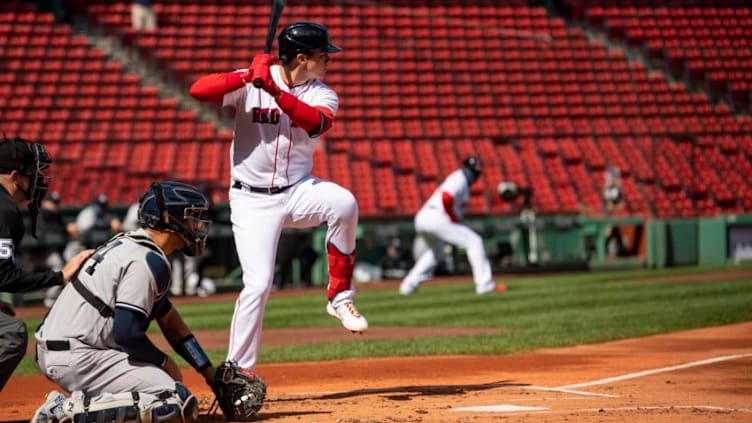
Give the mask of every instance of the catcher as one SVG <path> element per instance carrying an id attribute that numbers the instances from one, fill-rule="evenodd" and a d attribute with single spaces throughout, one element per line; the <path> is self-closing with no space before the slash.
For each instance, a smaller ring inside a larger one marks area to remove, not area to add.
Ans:
<path id="1" fill-rule="evenodd" d="M 219 405 L 228 420 L 249 420 L 255 417 L 264 400 L 266 388 L 262 379 L 242 373 L 234 363 L 226 362 L 215 368 L 182 318 L 166 296 L 171 278 L 171 270 L 167 256 L 179 249 L 190 255 L 202 255 L 212 221 L 206 219 L 209 204 L 204 195 L 193 186 L 173 181 L 154 182 L 140 200 L 138 216 L 141 229 L 119 234 L 100 246 L 83 265 L 77 277 L 65 287 L 36 332 L 38 365 L 45 376 L 73 394 L 69 397 L 52 390 L 32 419 L 33 423 L 68 421 L 80 423 L 107 421 L 158 423 L 196 422 L 198 415 L 198 401 L 182 383 L 181 373 L 176 363 L 150 341 L 146 334 L 151 321 L 156 320 L 163 334 L 177 353 L 202 375 L 215 393 Z"/>

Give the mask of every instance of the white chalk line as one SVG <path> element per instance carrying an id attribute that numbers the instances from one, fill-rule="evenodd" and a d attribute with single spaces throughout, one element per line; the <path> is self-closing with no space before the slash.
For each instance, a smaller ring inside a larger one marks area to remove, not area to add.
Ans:
<path id="1" fill-rule="evenodd" d="M 711 411 L 734 412 L 752 413 L 752 409 L 744 408 L 734 408 L 706 405 L 677 405 L 673 406 L 643 406 L 621 407 L 617 407 L 609 408 L 605 407 L 595 408 L 587 408 L 579 410 L 580 411 L 592 412 L 615 411 L 639 411 L 644 410 L 648 411 L 673 409 L 697 409 Z"/>
<path id="2" fill-rule="evenodd" d="M 521 387 L 525 389 L 566 393 L 585 396 L 595 396 L 611 398 L 618 398 L 618 395 L 602 394 L 573 389 L 583 387 L 600 385 L 662 373 L 743 358 L 752 357 L 752 354 L 738 354 L 734 355 L 720 356 L 678 365 L 663 367 L 580 383 L 565 385 L 558 387 L 530 386 Z M 677 405 L 673 406 L 643 406 L 608 408 L 586 408 L 578 410 L 566 410 L 570 412 L 635 411 L 645 411 L 675 409 L 689 409 L 728 412 L 737 412 L 752 413 L 752 409 L 742 408 L 732 408 L 707 405 Z M 462 407 L 451 410 L 455 411 L 486 412 L 534 412 L 551 413 L 552 411 L 544 407 L 519 407 L 503 404 L 494 405 Z"/>
<path id="3" fill-rule="evenodd" d="M 556 387 L 534 386 L 525 386 L 520 388 L 524 389 L 565 393 L 583 396 L 591 396 L 611 398 L 618 398 L 618 395 L 596 393 L 574 389 L 584 387 L 601 385 L 663 373 L 743 358 L 752 357 L 752 354 L 738 354 L 734 355 L 720 356 L 677 365 L 658 368 L 590 381 Z M 752 413 L 752 409 L 742 408 L 733 408 L 704 405 L 677 406 L 644 406 L 613 408 L 588 408 L 568 411 L 582 411 L 586 412 L 597 411 L 630 411 L 676 409 L 699 409 L 713 411 Z M 493 405 L 460 407 L 451 410 L 459 412 L 543 412 L 552 412 L 546 407 L 519 406 L 504 404 Z M 284 398 L 293 398 L 301 396 L 335 394 L 336 392 L 318 393 L 306 392 L 287 394 Z"/>
<path id="4" fill-rule="evenodd" d="M 585 382 L 560 386 L 559 389 L 572 389 L 606 384 L 631 379 L 657 374 L 679 370 L 711 364 L 742 358 L 752 357 L 752 354 L 739 354 L 735 355 L 722 356 L 671 366 L 653 369 L 637 372 Z"/>
<path id="5" fill-rule="evenodd" d="M 546 407 L 541 407 L 517 406 L 505 404 L 499 404 L 496 405 L 459 407 L 450 410 L 456 412 L 503 412 L 508 413 L 531 412 L 550 414 L 589 412 L 597 413 L 621 411 L 648 412 L 653 411 L 676 410 L 699 410 L 730 413 L 752 413 L 752 409 L 744 408 L 735 408 L 705 405 L 687 405 L 665 406 L 642 406 L 620 407 L 608 407 L 588 408 L 574 409 L 552 410 Z"/>

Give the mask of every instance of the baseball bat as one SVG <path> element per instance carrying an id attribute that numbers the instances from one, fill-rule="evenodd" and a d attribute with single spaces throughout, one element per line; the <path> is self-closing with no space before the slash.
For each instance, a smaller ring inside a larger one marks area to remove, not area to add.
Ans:
<path id="1" fill-rule="evenodd" d="M 268 29 L 266 36 L 264 53 L 271 53 L 273 41 L 286 1 L 287 0 L 272 0 L 272 7 Z M 256 88 L 260 88 L 263 86 L 263 82 L 260 78 L 256 78 L 253 82 L 253 84 Z"/>

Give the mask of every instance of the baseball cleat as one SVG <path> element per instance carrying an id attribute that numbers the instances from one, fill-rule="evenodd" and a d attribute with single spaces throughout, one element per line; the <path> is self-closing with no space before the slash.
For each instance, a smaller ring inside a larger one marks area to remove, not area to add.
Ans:
<path id="1" fill-rule="evenodd" d="M 403 283 L 400 284 L 399 290 L 400 294 L 405 295 L 410 295 L 414 293 L 417 289 L 417 287 L 410 286 L 403 282 Z"/>
<path id="2" fill-rule="evenodd" d="M 496 284 L 492 281 L 491 281 L 481 287 L 476 287 L 476 292 L 478 295 L 482 295 L 486 294 L 491 293 L 497 290 L 497 288 Z"/>
<path id="3" fill-rule="evenodd" d="M 344 327 L 354 333 L 363 332 L 368 328 L 367 320 L 359 313 L 352 302 L 346 302 L 341 304 L 335 308 L 330 301 L 327 305 L 327 313 L 332 316 L 339 319 Z"/>
<path id="4" fill-rule="evenodd" d="M 45 403 L 37 409 L 30 422 L 33 423 L 58 423 L 63 416 L 63 403 L 67 398 L 66 396 L 55 390 L 51 390 L 46 396 Z"/>

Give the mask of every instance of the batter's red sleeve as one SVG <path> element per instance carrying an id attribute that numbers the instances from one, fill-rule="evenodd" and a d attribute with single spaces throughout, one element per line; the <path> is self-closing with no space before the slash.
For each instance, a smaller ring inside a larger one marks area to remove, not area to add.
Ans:
<path id="1" fill-rule="evenodd" d="M 301 101 L 294 96 L 286 92 L 282 92 L 276 100 L 281 109 L 288 115 L 294 124 L 305 130 L 312 136 L 321 135 L 332 127 L 333 115 L 332 111 L 324 107 L 313 107 Z"/>
<path id="2" fill-rule="evenodd" d="M 192 97 L 200 101 L 215 103 L 221 103 L 225 94 L 244 86 L 245 82 L 242 78 L 243 73 L 237 72 L 230 73 L 217 73 L 204 76 L 195 81 L 190 88 L 189 92 Z"/>
<path id="3" fill-rule="evenodd" d="M 442 201 L 445 211 L 449 216 L 452 222 L 459 222 L 460 219 L 455 214 L 453 206 L 453 199 L 452 195 L 445 191 L 442 191 Z"/>

